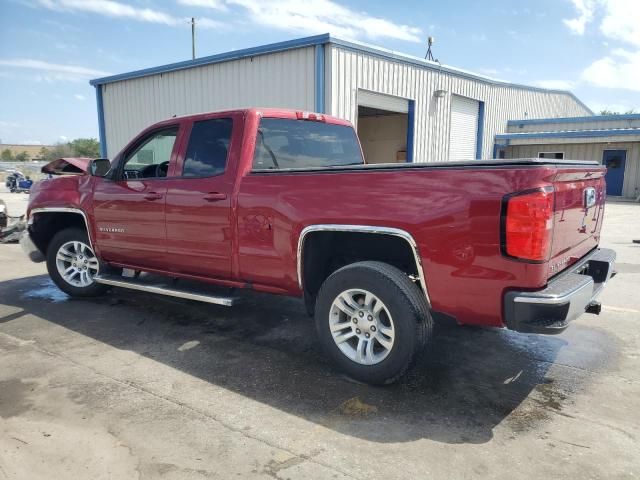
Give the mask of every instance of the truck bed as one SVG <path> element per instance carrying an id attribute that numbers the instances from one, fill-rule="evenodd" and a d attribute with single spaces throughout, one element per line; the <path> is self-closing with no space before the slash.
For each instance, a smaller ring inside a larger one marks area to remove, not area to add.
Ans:
<path id="1" fill-rule="evenodd" d="M 599 165 L 597 161 L 575 160 L 559 160 L 532 158 L 523 158 L 519 159 L 490 159 L 465 161 L 421 162 L 405 163 L 371 164 L 326 167 L 318 168 L 282 168 L 277 170 L 273 169 L 254 169 L 252 173 L 273 173 L 292 172 L 351 171 L 374 170 L 417 169 L 456 169 L 484 167 L 489 168 L 528 167 L 537 167 L 547 166 L 556 167 L 579 167 L 586 166 L 590 167 Z"/>

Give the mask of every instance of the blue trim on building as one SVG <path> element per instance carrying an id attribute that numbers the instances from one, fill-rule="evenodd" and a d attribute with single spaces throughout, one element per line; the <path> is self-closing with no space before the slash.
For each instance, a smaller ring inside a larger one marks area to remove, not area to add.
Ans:
<path id="1" fill-rule="evenodd" d="M 408 100 L 408 114 L 407 137 L 406 156 L 407 162 L 413 162 L 414 158 L 414 146 L 415 124 L 415 100 Z"/>
<path id="2" fill-rule="evenodd" d="M 485 106 L 485 101 L 479 101 L 478 116 L 477 136 L 476 143 L 476 154 L 475 159 L 482 159 L 483 143 L 484 128 Z"/>
<path id="3" fill-rule="evenodd" d="M 315 46 L 315 92 L 316 96 L 315 103 L 315 111 L 319 113 L 325 113 L 325 44 L 319 44 Z"/>
<path id="4" fill-rule="evenodd" d="M 505 148 L 509 146 L 509 140 L 506 140 L 506 142 L 502 144 L 494 142 L 493 149 L 493 159 L 499 158 L 498 157 L 498 150 L 502 148 Z"/>
<path id="5" fill-rule="evenodd" d="M 328 43 L 330 39 L 330 34 L 323 34 L 312 36 L 255 47 L 247 48 L 186 61 L 169 64 L 96 79 L 90 81 L 90 85 L 96 85 L 143 77 L 155 74 L 165 73 L 189 68 L 217 63 L 260 55 L 284 51 L 292 49 L 318 45 Z"/>
<path id="6" fill-rule="evenodd" d="M 98 117 L 99 139 L 100 143 L 100 154 L 102 158 L 107 158 L 107 147 L 106 142 L 105 123 L 103 106 L 102 87 L 101 85 L 95 85 L 97 107 Z"/>
<path id="7" fill-rule="evenodd" d="M 617 120 L 640 120 L 640 114 L 622 114 L 618 115 L 599 115 L 576 117 L 562 117 L 556 118 L 534 119 L 508 120 L 507 125 L 511 126 L 518 125 L 554 124 L 559 123 L 593 122 Z"/>
<path id="8" fill-rule="evenodd" d="M 545 93 L 553 93 L 569 95 L 589 113 L 594 113 L 571 92 L 563 90 L 555 90 L 501 81 L 463 70 L 441 65 L 420 58 L 357 42 L 338 39 L 328 34 L 323 34 L 238 50 L 171 64 L 90 80 L 92 86 L 175 71 L 200 66 L 212 64 L 305 47 L 328 44 L 332 44 L 359 52 L 365 52 L 379 57 L 393 60 L 478 81 L 489 84 Z"/>
<path id="9" fill-rule="evenodd" d="M 517 133 L 497 134 L 495 137 L 496 140 L 511 140 L 535 138 L 584 138 L 607 137 L 615 136 L 636 135 L 640 136 L 640 128 L 631 128 L 627 129 L 613 129 L 591 130 L 568 131 L 550 132 L 533 132 Z"/>

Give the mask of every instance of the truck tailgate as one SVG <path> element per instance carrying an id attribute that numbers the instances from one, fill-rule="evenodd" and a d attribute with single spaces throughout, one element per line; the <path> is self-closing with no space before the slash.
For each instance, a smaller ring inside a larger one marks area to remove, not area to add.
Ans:
<path id="1" fill-rule="evenodd" d="M 559 168 L 554 179 L 555 200 L 553 237 L 548 272 L 548 278 L 553 276 L 570 266 L 598 245 L 604 212 L 605 196 L 605 182 L 604 177 L 606 168 L 598 166 L 579 168 Z"/>

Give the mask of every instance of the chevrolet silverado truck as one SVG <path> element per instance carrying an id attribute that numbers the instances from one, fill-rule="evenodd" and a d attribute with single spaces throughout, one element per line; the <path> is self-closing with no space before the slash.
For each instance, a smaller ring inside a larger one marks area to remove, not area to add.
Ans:
<path id="1" fill-rule="evenodd" d="M 459 324 L 506 328 L 527 333 L 557 334 L 584 312 L 599 313 L 597 297 L 614 271 L 615 252 L 598 248 L 605 206 L 605 168 L 593 162 L 542 159 L 366 165 L 356 133 L 348 122 L 322 114 L 272 109 L 245 109 L 172 118 L 145 129 L 112 160 L 63 159 L 47 171 L 63 175 L 37 183 L 32 189 L 28 210 L 28 228 L 20 242 L 32 260 L 45 260 L 53 282 L 70 296 L 95 296 L 114 286 L 230 306 L 237 300 L 237 288 L 300 297 L 316 322 L 318 338 L 330 359 L 351 377 L 374 385 L 392 382 L 405 371 L 431 338 L 434 319 L 453 320 Z M 223 295 L 211 285 L 226 287 Z"/>

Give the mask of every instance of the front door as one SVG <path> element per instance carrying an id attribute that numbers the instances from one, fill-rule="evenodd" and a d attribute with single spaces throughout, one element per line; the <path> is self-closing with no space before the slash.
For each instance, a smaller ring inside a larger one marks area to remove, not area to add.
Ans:
<path id="1" fill-rule="evenodd" d="M 191 132 L 177 164 L 175 176 L 167 181 L 166 224 L 168 271 L 201 277 L 229 279 L 232 271 L 232 242 L 234 237 L 231 209 L 236 162 L 231 160 L 237 158 L 240 149 L 242 117 L 238 115 L 224 116 L 209 115 L 184 127 Z"/>
<path id="2" fill-rule="evenodd" d="M 167 175 L 176 158 L 178 126 L 169 126 L 145 135 L 123 154 L 122 158 L 116 163 L 112 178 L 99 179 L 96 183 L 93 199 L 97 242 L 101 256 L 105 261 L 139 267 L 162 270 L 166 269 L 166 245 L 165 208 L 167 185 Z"/>
<path id="3" fill-rule="evenodd" d="M 605 177 L 606 185 L 606 194 L 609 196 L 622 196 L 626 156 L 626 150 L 605 150 L 603 153 L 603 163 L 607 168 L 607 172 Z"/>

